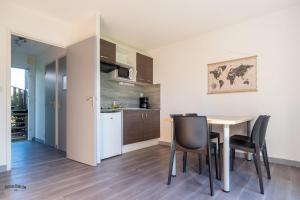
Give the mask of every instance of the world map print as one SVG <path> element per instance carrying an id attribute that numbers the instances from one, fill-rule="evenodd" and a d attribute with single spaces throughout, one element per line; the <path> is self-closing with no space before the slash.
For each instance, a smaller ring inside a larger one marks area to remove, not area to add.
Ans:
<path id="1" fill-rule="evenodd" d="M 242 58 L 218 63 L 208 64 L 208 94 L 219 93 L 232 92 L 236 92 L 257 91 L 257 79 L 256 75 L 257 61 L 257 56 Z"/>

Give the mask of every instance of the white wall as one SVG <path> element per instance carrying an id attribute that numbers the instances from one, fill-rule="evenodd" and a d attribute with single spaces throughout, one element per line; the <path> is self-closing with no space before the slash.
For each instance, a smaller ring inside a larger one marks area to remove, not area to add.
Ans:
<path id="1" fill-rule="evenodd" d="M 45 65 L 41 64 L 38 62 L 37 61 L 36 76 L 36 83 L 35 81 L 36 89 L 36 95 L 35 114 L 36 118 L 35 131 L 36 129 L 35 137 L 40 140 L 44 141 L 45 137 Z"/>
<path id="2" fill-rule="evenodd" d="M 36 133 L 35 129 L 36 121 L 35 109 L 36 101 L 36 62 L 34 62 L 33 61 L 32 65 L 29 65 L 29 69 L 28 73 L 29 79 L 29 91 L 28 117 L 28 136 L 29 140 L 32 140 L 33 137 L 35 137 L 35 133 Z M 33 56 L 30 57 L 35 59 L 34 60 L 34 61 L 37 59 Z"/>
<path id="3" fill-rule="evenodd" d="M 300 109 L 300 86 L 299 82 L 300 68 L 299 56 L 300 50 L 300 7 L 295 7 L 278 12 L 235 25 L 223 28 L 215 31 L 200 35 L 196 38 L 190 39 L 157 49 L 151 51 L 154 61 L 154 81 L 161 83 L 161 120 L 161 141 L 170 141 L 170 125 L 162 120 L 172 113 L 178 113 L 197 112 L 204 115 L 214 114 L 231 115 L 248 115 L 271 114 L 271 118 L 267 135 L 268 150 L 271 157 L 300 161 L 299 143 L 300 139 L 299 123 Z M 258 55 L 258 92 L 207 95 L 207 64 L 251 55 Z"/>
<path id="4" fill-rule="evenodd" d="M 28 66 L 27 60 L 29 55 L 24 53 L 13 51 L 12 50 L 11 61 L 11 67 L 17 68 L 28 69 L 29 69 L 29 64 Z"/>
<path id="5" fill-rule="evenodd" d="M 7 165 L 7 168 L 10 169 L 9 163 L 10 159 L 10 135 L 10 126 L 9 122 L 10 114 L 8 104 L 7 104 L 10 100 L 10 96 L 9 85 L 7 83 L 10 79 L 9 67 L 11 66 L 10 61 L 10 33 L 18 34 L 33 39 L 45 42 L 56 46 L 65 47 L 75 42 L 95 34 L 95 19 L 92 17 L 85 22 L 78 24 L 68 24 L 56 19 L 47 16 L 35 11 L 22 8 L 17 5 L 7 2 L 1 2 L 0 11 L 0 166 Z"/>
<path id="6" fill-rule="evenodd" d="M 71 27 L 57 20 L 42 16 L 35 12 L 20 8 L 17 6 L 1 2 L 0 11 L 0 81 L 0 129 L 0 166 L 7 164 L 8 156 L 10 151 L 8 146 L 10 138 L 10 131 L 6 131 L 9 127 L 7 116 L 9 116 L 7 104 L 6 104 L 10 99 L 7 82 L 5 81 L 10 80 L 9 74 L 10 60 L 10 34 L 11 32 L 24 35 L 33 38 L 37 40 L 46 41 L 53 44 L 57 44 L 59 46 L 65 46 L 72 41 L 71 32 Z"/>

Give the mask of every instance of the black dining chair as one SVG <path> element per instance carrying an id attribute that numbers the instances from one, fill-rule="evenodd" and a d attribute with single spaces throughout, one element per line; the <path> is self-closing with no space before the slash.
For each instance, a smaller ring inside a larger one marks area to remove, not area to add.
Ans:
<path id="1" fill-rule="evenodd" d="M 212 131 L 212 124 L 209 124 L 210 139 L 213 140 L 213 139 L 217 139 L 218 150 L 219 150 L 218 154 L 221 155 L 220 150 L 221 149 L 220 146 L 221 142 L 220 141 L 220 133 L 218 132 Z M 187 113 L 186 116 L 197 116 L 197 113 Z"/>
<path id="2" fill-rule="evenodd" d="M 209 176 L 210 188 L 210 193 L 212 197 L 214 193 L 212 180 L 211 165 L 211 154 L 210 139 L 208 129 L 207 118 L 204 116 L 186 117 L 188 116 L 173 116 L 173 121 L 174 119 L 173 126 L 174 128 L 171 149 L 168 178 L 167 184 L 169 185 L 171 182 L 173 163 L 176 149 L 183 152 L 192 152 L 194 153 L 208 155 Z"/>
<path id="3" fill-rule="evenodd" d="M 212 128 L 210 123 L 208 127 L 209 129 L 210 138 L 211 144 L 211 149 L 213 150 L 215 163 L 215 169 L 216 177 L 219 181 L 221 179 L 220 166 L 218 163 L 220 163 L 220 155 L 221 155 L 220 151 L 221 147 L 220 142 L 220 133 L 216 132 L 214 132 L 213 133 Z M 183 167 L 184 165 L 183 172 L 187 171 L 186 170 L 186 166 L 187 154 L 186 151 L 183 155 Z M 200 154 L 198 155 L 199 159 L 199 173 L 203 172 L 202 171 L 202 155 Z M 189 117 L 198 116 L 198 114 L 196 113 L 188 113 L 184 115 Z M 211 141 L 215 139 L 217 139 L 217 144 L 214 142 Z M 218 148 L 218 152 L 217 150 Z M 207 159 L 207 156 L 206 157 Z"/>
<path id="4" fill-rule="evenodd" d="M 259 180 L 261 194 L 264 194 L 261 166 L 260 152 L 262 152 L 263 157 L 268 177 L 268 179 L 271 179 L 269 164 L 266 145 L 265 138 L 268 124 L 270 117 L 271 116 L 264 115 L 260 115 L 257 119 L 252 129 L 251 133 L 251 137 L 238 135 L 233 136 L 230 138 L 231 164 L 231 170 L 235 169 L 234 168 L 235 152 L 236 149 L 244 151 L 253 154 L 253 159 L 258 176 Z"/>

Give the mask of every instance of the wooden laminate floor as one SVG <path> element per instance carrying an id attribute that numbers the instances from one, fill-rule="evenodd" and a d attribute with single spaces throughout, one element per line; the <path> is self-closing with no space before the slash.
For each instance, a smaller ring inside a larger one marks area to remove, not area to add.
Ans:
<path id="1" fill-rule="evenodd" d="M 154 146 L 149 148 L 132 152 L 103 161 L 99 167 L 90 167 L 86 165 L 78 163 L 68 159 L 58 159 L 36 165 L 32 165 L 16 168 L 10 172 L 0 173 L 0 199 L 35 199 L 39 200 L 50 199 L 69 199 L 73 200 L 80 199 L 130 199 L 153 200 L 160 199 L 164 200 L 171 199 L 188 199 L 192 200 L 197 199 L 230 199 L 253 200 L 259 199 L 282 200 L 288 199 L 293 200 L 300 199 L 300 169 L 286 166 L 271 164 L 272 181 L 268 181 L 264 170 L 265 195 L 259 194 L 259 187 L 254 164 L 237 158 L 235 170 L 231 175 L 231 193 L 224 193 L 221 188 L 221 182 L 214 180 L 215 193 L 214 197 L 209 197 L 209 188 L 207 170 L 200 176 L 197 172 L 198 166 L 196 156 L 190 155 L 188 169 L 187 173 L 182 173 L 181 153 L 177 153 L 177 166 L 178 172 L 177 177 L 172 179 L 172 185 L 166 186 L 169 156 L 169 148 L 160 146 Z M 20 190 L 16 191 L 9 189 L 4 189 L 6 184 L 19 184 L 27 186 L 26 190 Z"/>
<path id="2" fill-rule="evenodd" d="M 12 144 L 12 168 L 13 170 L 17 168 L 23 167 L 27 167 L 27 168 L 34 165 L 39 165 L 54 161 L 55 160 L 62 159 L 65 157 L 65 153 L 61 151 L 59 151 L 54 148 L 38 142 L 30 141 L 21 141 L 13 143 Z"/>

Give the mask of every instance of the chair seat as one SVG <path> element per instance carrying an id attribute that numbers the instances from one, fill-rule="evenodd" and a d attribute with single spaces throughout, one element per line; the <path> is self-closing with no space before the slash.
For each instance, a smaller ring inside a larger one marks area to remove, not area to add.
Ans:
<path id="1" fill-rule="evenodd" d="M 207 150 L 207 147 L 206 146 L 204 147 L 192 149 L 190 148 L 186 148 L 178 144 L 176 144 L 176 150 L 184 152 L 191 152 L 198 153 L 202 153 L 206 154 Z"/>
<path id="2" fill-rule="evenodd" d="M 236 139 L 231 138 L 230 141 L 230 147 L 234 149 L 237 149 L 248 152 L 253 153 L 255 152 L 255 144 L 249 141 Z"/>
<path id="3" fill-rule="evenodd" d="M 214 139 L 219 137 L 220 135 L 220 133 L 216 132 L 210 132 L 210 139 Z"/>
<path id="4" fill-rule="evenodd" d="M 251 142 L 251 137 L 250 137 L 243 135 L 234 135 L 229 138 L 235 140 L 240 140 L 244 141 Z"/>

